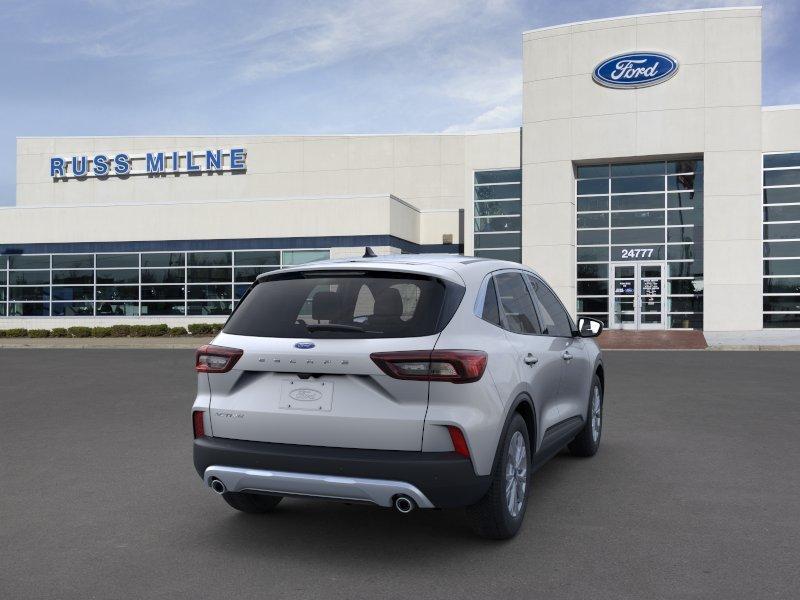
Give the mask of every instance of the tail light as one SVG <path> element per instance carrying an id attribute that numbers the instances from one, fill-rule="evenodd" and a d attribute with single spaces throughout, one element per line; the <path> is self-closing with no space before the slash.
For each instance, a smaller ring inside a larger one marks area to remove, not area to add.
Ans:
<path id="1" fill-rule="evenodd" d="M 455 452 L 456 452 L 466 458 L 470 457 L 469 449 L 463 433 L 461 429 L 455 426 L 447 426 Z"/>
<path id="2" fill-rule="evenodd" d="M 204 411 L 193 411 L 192 415 L 194 439 L 205 436 L 204 429 Z"/>
<path id="3" fill-rule="evenodd" d="M 373 353 L 369 356 L 383 372 L 396 379 L 430 381 L 448 381 L 454 383 L 468 383 L 478 381 L 484 373 L 489 356 L 484 351 L 470 350 L 434 350 L 432 351 L 410 351 Z"/>
<path id="4" fill-rule="evenodd" d="M 230 371 L 243 354 L 244 350 L 211 345 L 205 345 L 197 349 L 196 354 L 196 372 L 219 373 L 224 373 Z"/>

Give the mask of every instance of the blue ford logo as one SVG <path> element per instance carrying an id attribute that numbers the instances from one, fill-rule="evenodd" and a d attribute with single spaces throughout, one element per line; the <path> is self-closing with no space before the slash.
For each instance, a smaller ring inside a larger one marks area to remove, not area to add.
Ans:
<path id="1" fill-rule="evenodd" d="M 675 75 L 678 69 L 678 64 L 675 59 L 665 54 L 648 52 L 637 52 L 618 55 L 608 59 L 598 65 L 593 72 L 593 80 L 603 86 L 613 88 L 638 88 L 650 86 L 663 82 Z"/>
<path id="2" fill-rule="evenodd" d="M 298 342 L 294 344 L 294 347 L 298 349 L 310 349 L 315 347 L 315 344 L 311 342 Z"/>

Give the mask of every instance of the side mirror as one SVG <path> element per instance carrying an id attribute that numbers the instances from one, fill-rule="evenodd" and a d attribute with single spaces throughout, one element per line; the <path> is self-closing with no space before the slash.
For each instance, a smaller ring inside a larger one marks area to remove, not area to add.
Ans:
<path id="1" fill-rule="evenodd" d="M 588 317 L 580 317 L 577 322 L 578 334 L 581 337 L 590 338 L 599 336 L 603 330 L 604 326 L 602 322 L 596 319 Z"/>

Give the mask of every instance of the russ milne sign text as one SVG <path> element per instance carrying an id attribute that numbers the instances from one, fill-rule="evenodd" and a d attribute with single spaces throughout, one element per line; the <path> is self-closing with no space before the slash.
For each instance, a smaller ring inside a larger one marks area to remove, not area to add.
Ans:
<path id="1" fill-rule="evenodd" d="M 133 175 L 147 175 L 212 172 L 233 172 L 246 170 L 246 150 L 242 148 L 232 148 L 228 150 L 219 149 L 198 151 L 149 152 L 138 155 L 132 155 L 122 152 L 111 155 L 99 153 L 93 156 L 50 157 L 50 176 L 56 179 L 117 177 Z"/>

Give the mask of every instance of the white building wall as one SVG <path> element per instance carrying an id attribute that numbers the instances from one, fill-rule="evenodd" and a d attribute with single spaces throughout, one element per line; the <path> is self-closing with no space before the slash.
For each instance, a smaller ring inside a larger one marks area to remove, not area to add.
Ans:
<path id="1" fill-rule="evenodd" d="M 574 162 L 631 160 L 692 154 L 705 156 L 705 329 L 748 330 L 761 328 L 760 166 L 761 134 L 761 9 L 757 8 L 690 11 L 608 19 L 531 31 L 524 34 L 523 260 L 547 276 L 572 312 L 576 306 Z M 600 87 L 590 77 L 596 65 L 610 56 L 633 50 L 664 52 L 676 58 L 681 68 L 673 79 L 648 88 L 618 90 Z"/>

